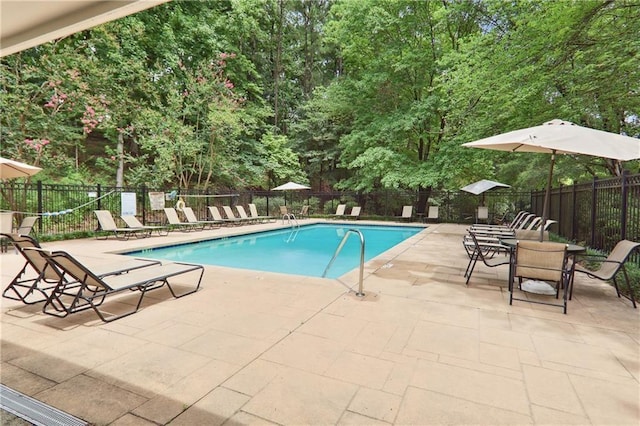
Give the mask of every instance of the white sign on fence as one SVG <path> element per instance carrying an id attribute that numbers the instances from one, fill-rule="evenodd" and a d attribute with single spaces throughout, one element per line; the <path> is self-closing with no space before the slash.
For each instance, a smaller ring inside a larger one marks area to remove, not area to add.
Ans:
<path id="1" fill-rule="evenodd" d="M 123 192 L 121 195 L 121 215 L 136 215 L 136 193 L 127 193 Z"/>
<path id="2" fill-rule="evenodd" d="M 152 210 L 163 210 L 165 206 L 165 200 L 164 193 L 162 192 L 149 192 L 150 204 Z"/>

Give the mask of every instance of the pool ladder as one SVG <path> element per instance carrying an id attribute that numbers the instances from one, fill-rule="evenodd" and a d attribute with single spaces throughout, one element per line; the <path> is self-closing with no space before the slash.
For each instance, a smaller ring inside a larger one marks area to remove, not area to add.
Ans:
<path id="1" fill-rule="evenodd" d="M 359 283 L 359 288 L 356 294 L 358 296 L 364 296 L 363 287 L 364 260 L 365 248 L 365 242 L 364 237 L 361 231 L 354 229 L 348 229 L 342 239 L 329 263 L 325 269 L 322 277 L 326 277 L 326 275 L 330 268 L 342 249 L 346 242 L 348 238 L 352 233 L 358 235 L 360 239 L 361 246 L 360 255 Z"/>
<path id="2" fill-rule="evenodd" d="M 290 225 L 293 228 L 299 228 L 300 226 L 294 214 L 292 213 L 287 213 L 282 215 L 282 221 L 283 225 L 286 219 Z"/>

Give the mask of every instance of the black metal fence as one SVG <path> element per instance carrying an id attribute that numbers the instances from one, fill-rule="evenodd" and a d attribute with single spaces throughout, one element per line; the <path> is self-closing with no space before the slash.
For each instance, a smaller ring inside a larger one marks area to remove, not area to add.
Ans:
<path id="1" fill-rule="evenodd" d="M 640 241 L 640 174 L 632 175 L 623 174 L 619 177 L 603 179 L 595 179 L 591 182 L 559 187 L 552 189 L 550 203 L 550 218 L 559 222 L 551 228 L 551 231 L 571 240 L 608 252 L 612 249 L 619 240 L 626 239 L 634 241 Z M 545 191 L 532 192 L 531 199 L 532 204 L 531 212 L 541 215 L 542 213 Z"/>
<path id="2" fill-rule="evenodd" d="M 541 215 L 545 191 L 521 192 L 504 189 L 489 192 L 479 196 L 460 191 L 433 191 L 427 194 L 413 191 L 386 190 L 369 193 L 350 192 L 278 191 L 230 191 L 214 194 L 201 191 L 181 192 L 177 190 L 140 187 L 120 188 L 100 186 L 50 185 L 39 182 L 28 184 L 7 181 L 0 184 L 0 210 L 15 211 L 16 225 L 24 216 L 37 215 L 41 217 L 35 231 L 41 236 L 53 236 L 94 231 L 99 227 L 93 211 L 100 209 L 111 210 L 116 218 L 124 208 L 131 210 L 145 223 L 164 221 L 165 216 L 157 203 L 161 201 L 165 206 L 174 206 L 181 200 L 193 209 L 200 218 L 207 219 L 208 205 L 239 205 L 256 204 L 260 214 L 278 216 L 280 205 L 287 205 L 295 211 L 303 204 L 309 205 L 311 215 L 319 216 L 333 214 L 339 203 L 347 203 L 347 214 L 352 206 L 362 206 L 361 217 L 383 220 L 391 220 L 400 215 L 403 205 L 413 205 L 415 213 L 423 213 L 428 205 L 439 205 L 439 222 L 472 223 L 475 219 L 475 209 L 480 204 L 488 206 L 491 213 L 490 220 L 496 222 L 509 220 L 521 209 Z M 606 179 L 595 179 L 591 182 L 552 189 L 550 204 L 550 218 L 559 221 L 551 229 L 553 233 L 607 252 L 621 239 L 640 241 L 640 174 Z"/>

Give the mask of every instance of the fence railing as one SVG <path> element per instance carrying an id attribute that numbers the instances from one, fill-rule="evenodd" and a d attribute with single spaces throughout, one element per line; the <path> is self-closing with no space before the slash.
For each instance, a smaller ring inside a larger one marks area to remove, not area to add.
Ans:
<path id="1" fill-rule="evenodd" d="M 438 205 L 440 222 L 467 223 L 475 222 L 475 210 L 480 203 L 489 207 L 491 221 L 509 221 L 518 210 L 526 210 L 541 215 L 545 191 L 521 192 L 504 189 L 486 192 L 482 197 L 459 191 L 436 191 L 421 193 L 416 191 L 382 190 L 369 193 L 350 192 L 278 191 L 229 191 L 215 193 L 141 187 L 120 188 L 103 186 L 55 185 L 38 182 L 29 184 L 7 181 L 0 184 L 0 210 L 14 211 L 17 223 L 26 215 L 40 215 L 36 230 L 39 235 L 56 235 L 95 231 L 98 226 L 93 210 L 104 209 L 112 211 L 116 217 L 125 209 L 139 216 L 144 223 L 164 221 L 164 213 L 158 209 L 158 193 L 165 206 L 175 206 L 181 199 L 202 218 L 206 218 L 209 205 L 232 205 L 255 203 L 260 213 L 277 216 L 281 205 L 287 205 L 295 210 L 304 204 L 309 205 L 312 216 L 333 214 L 338 204 L 347 203 L 347 213 L 352 206 L 362 206 L 362 217 L 388 220 L 400 215 L 403 205 L 412 205 L 416 213 L 423 213 L 428 205 Z M 571 240 L 608 252 L 620 239 L 640 240 L 640 174 L 604 179 L 551 189 L 550 218 L 558 221 L 551 231 Z"/>

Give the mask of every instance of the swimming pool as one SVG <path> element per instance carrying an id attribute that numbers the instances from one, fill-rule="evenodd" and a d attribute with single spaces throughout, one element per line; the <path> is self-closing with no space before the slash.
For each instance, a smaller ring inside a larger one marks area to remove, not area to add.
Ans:
<path id="1" fill-rule="evenodd" d="M 294 229 L 290 228 L 215 239 L 211 240 L 126 253 L 138 257 L 203 264 L 317 277 L 321 277 L 341 241 L 348 229 L 356 229 L 362 232 L 365 239 L 365 262 L 425 229 L 424 227 L 341 224 L 313 224 Z M 360 240 L 356 234 L 350 236 L 327 274 L 327 278 L 336 278 L 359 266 L 360 258 Z"/>

